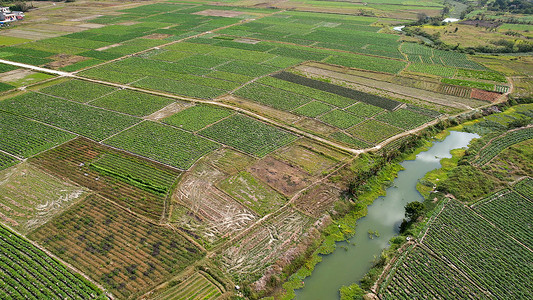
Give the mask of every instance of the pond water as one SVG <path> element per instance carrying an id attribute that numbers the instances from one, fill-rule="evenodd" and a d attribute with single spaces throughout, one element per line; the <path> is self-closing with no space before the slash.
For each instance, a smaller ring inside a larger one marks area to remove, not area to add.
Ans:
<path id="1" fill-rule="evenodd" d="M 442 141 L 436 142 L 428 151 L 418 154 L 415 160 L 405 161 L 400 164 L 406 169 L 399 172 L 391 187 L 386 189 L 386 196 L 378 197 L 368 209 L 368 214 L 357 221 L 356 234 L 346 242 L 338 242 L 336 250 L 331 254 L 323 256 L 323 261 L 317 264 L 311 276 L 305 279 L 305 287 L 296 291 L 296 299 L 307 300 L 316 300 L 339 299 L 339 290 L 341 286 L 359 282 L 372 266 L 373 260 L 380 255 L 382 250 L 388 246 L 388 241 L 399 232 L 399 226 L 404 216 L 404 207 L 408 202 L 424 200 L 416 188 L 416 184 L 427 172 L 440 167 L 440 159 L 451 157 L 450 151 L 453 149 L 466 147 L 473 138 L 480 137 L 476 134 L 453 131 Z M 369 238 L 369 231 L 378 232 L 380 237 Z"/>

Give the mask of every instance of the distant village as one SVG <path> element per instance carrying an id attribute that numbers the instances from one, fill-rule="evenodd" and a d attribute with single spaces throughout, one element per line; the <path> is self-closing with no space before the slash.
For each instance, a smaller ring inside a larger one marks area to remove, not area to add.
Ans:
<path id="1" fill-rule="evenodd" d="M 4 26 L 8 25 L 12 22 L 19 20 L 22 20 L 24 17 L 24 13 L 20 11 L 11 11 L 9 7 L 0 7 L 0 26 Z"/>

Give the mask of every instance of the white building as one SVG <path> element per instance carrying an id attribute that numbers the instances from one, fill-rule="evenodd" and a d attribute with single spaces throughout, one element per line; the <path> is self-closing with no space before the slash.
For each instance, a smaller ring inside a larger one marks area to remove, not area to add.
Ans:
<path id="1" fill-rule="evenodd" d="M 12 12 L 9 7 L 0 7 L 0 24 L 3 24 L 19 20 L 21 20 L 25 17 L 23 12 L 15 11 Z"/>

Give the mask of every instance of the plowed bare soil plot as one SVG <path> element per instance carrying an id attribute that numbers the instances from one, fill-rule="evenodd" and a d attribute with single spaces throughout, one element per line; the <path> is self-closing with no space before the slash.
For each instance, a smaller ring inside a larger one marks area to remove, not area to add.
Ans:
<path id="1" fill-rule="evenodd" d="M 47 222 L 51 218 L 85 197 L 87 189 L 72 184 L 58 179 L 25 162 L 0 173 L 0 220 L 11 227 L 24 234 Z"/>
<path id="2" fill-rule="evenodd" d="M 239 152 L 233 150 L 228 148 L 223 148 L 216 151 L 210 155 L 209 160 L 211 164 L 221 171 L 231 175 L 235 174 L 246 169 L 246 167 L 253 163 L 255 159 L 249 156 Z"/>
<path id="3" fill-rule="evenodd" d="M 164 216 L 167 195 L 170 191 L 171 182 L 161 185 L 152 184 L 153 180 L 134 171 L 146 168 L 155 174 L 164 174 L 176 180 L 180 172 L 159 164 L 132 156 L 86 139 L 78 138 L 31 159 L 32 163 L 55 175 L 68 179 L 97 192 L 103 196 L 134 212 L 158 221 Z M 126 161 L 130 161 L 133 166 L 128 169 L 124 170 L 124 161 L 116 164 L 104 164 L 98 161 L 104 157 L 110 155 L 121 157 Z"/>
<path id="4" fill-rule="evenodd" d="M 311 184 L 311 176 L 299 168 L 278 160 L 271 157 L 266 157 L 266 158 L 257 162 L 257 163 L 250 167 L 251 174 L 260 179 L 285 196 L 289 196 Z"/>
<path id="5" fill-rule="evenodd" d="M 208 163 L 208 157 L 195 165 L 182 179 L 173 195 L 172 200 L 174 204 L 171 218 L 171 222 L 176 224 L 187 231 L 196 238 L 212 244 L 222 237 L 231 235 L 243 229 L 251 222 L 258 217 L 255 213 L 215 187 L 216 182 L 223 179 L 226 175 Z"/>
<path id="6" fill-rule="evenodd" d="M 471 98 L 481 100 L 492 102 L 496 101 L 501 95 L 500 93 L 492 92 L 474 88 L 472 89 Z"/>
<path id="7" fill-rule="evenodd" d="M 308 140 L 300 140 L 274 153 L 274 156 L 290 163 L 298 166 L 310 174 L 314 176 L 320 175 L 323 172 L 330 169 L 340 161 L 347 157 L 343 154 L 330 148 L 318 144 Z"/>
<path id="8" fill-rule="evenodd" d="M 29 237 L 38 242 L 58 256 L 101 283 L 112 292 L 114 296 L 121 299 L 134 297 L 166 279 L 168 276 L 181 270 L 203 256 L 202 251 L 170 228 L 151 224 L 132 215 L 98 195 L 91 195 L 87 199 L 48 223 L 31 233 Z"/>
<path id="9" fill-rule="evenodd" d="M 319 184 L 314 187 L 308 190 L 303 192 L 294 202 L 295 208 L 309 216 L 317 218 L 319 217 L 327 210 L 332 206 L 335 201 L 339 199 L 341 192 L 338 188 L 325 184 Z"/>
<path id="10" fill-rule="evenodd" d="M 249 172 L 241 172 L 236 175 L 228 178 L 220 182 L 217 186 L 232 197 L 256 212 L 260 215 L 263 216 L 282 207 L 285 203 L 287 199 L 274 190 L 270 187 L 254 177 Z"/>
<path id="11" fill-rule="evenodd" d="M 258 273 L 284 255 L 290 255 L 289 250 L 294 243 L 303 239 L 313 221 L 312 219 L 292 209 L 288 209 L 271 218 L 240 239 L 224 250 L 218 258 L 223 268 L 238 280 L 245 279 L 254 274 L 259 275 Z"/>

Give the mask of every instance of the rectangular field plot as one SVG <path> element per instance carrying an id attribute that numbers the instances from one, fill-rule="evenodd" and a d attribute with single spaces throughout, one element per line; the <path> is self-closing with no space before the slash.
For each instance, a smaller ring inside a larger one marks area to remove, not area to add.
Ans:
<path id="1" fill-rule="evenodd" d="M 102 292 L 93 284 L 79 274 L 75 274 L 61 263 L 2 225 L 0 225 L 0 265 L 1 263 L 0 282 L 1 287 L 0 294 L 1 299 L 73 299 L 77 298 L 84 299 L 94 299 L 102 297 Z"/>
<path id="2" fill-rule="evenodd" d="M 250 154 L 262 157 L 274 150 L 294 141 L 297 137 L 290 133 L 242 115 L 234 115 L 199 132 L 202 135 Z"/>
<path id="3" fill-rule="evenodd" d="M 316 176 L 336 165 L 340 161 L 346 159 L 346 155 L 333 149 L 305 139 L 301 139 L 275 152 L 273 155 L 281 160 L 286 161 L 299 167 L 306 172 L 313 176 Z"/>
<path id="4" fill-rule="evenodd" d="M 33 165 L 24 162 L 0 174 L 0 215 L 2 215 L 2 221 L 19 232 L 25 234 L 48 221 L 57 214 L 60 213 L 71 205 L 84 198 L 87 191 L 87 189 L 59 179 L 48 174 Z"/>
<path id="5" fill-rule="evenodd" d="M 113 293 L 115 297 L 124 298 L 138 296 L 152 286 L 161 283 L 169 275 L 180 271 L 204 255 L 201 250 L 174 231 L 166 227 L 154 225 L 135 217 L 112 204 L 108 201 L 96 195 L 92 195 L 83 202 L 77 205 L 50 222 L 31 233 L 30 237 L 57 255 L 102 284 Z"/>
<path id="6" fill-rule="evenodd" d="M 199 136 L 174 128 L 149 121 L 145 121 L 105 141 L 105 143 L 155 160 L 182 169 L 187 169 L 197 160 L 204 155 L 219 147 L 216 143 Z M 227 136 L 225 138 L 232 138 Z"/>
<path id="7" fill-rule="evenodd" d="M 355 137 L 363 140 L 372 144 L 376 144 L 387 139 L 388 138 L 393 136 L 402 132 L 402 130 L 398 128 L 382 122 L 375 120 L 368 120 L 360 124 L 355 126 L 349 129 L 348 132 Z"/>
<path id="8" fill-rule="evenodd" d="M 219 108 L 214 106 L 204 105 L 198 105 L 186 109 L 179 112 L 167 118 L 163 119 L 163 122 L 190 131 L 196 131 L 200 130 L 208 125 L 220 120 L 221 119 L 229 116 L 234 113 L 229 110 L 223 108 Z"/>
<path id="9" fill-rule="evenodd" d="M 186 299 L 195 300 L 204 300 L 215 299 L 222 294 L 221 290 L 211 281 L 215 281 L 207 274 L 198 271 L 178 284 L 168 289 L 161 293 L 150 298 L 156 300 Z"/>
<path id="10" fill-rule="evenodd" d="M 533 290 L 533 283 L 523 278 L 529 278 L 531 270 L 529 264 L 533 259 L 531 251 L 495 228 L 488 222 L 455 200 L 450 200 L 444 209 L 430 226 L 423 241 L 426 246 L 438 255 L 444 257 L 469 276 L 472 280 L 498 298 L 506 299 L 511 298 L 528 298 Z"/>
<path id="11" fill-rule="evenodd" d="M 377 106 L 370 105 L 362 102 L 359 102 L 345 109 L 347 111 L 358 116 L 365 118 L 369 118 L 381 112 L 385 111 L 385 110 Z"/>
<path id="12" fill-rule="evenodd" d="M 252 209 L 260 215 L 263 216 L 279 208 L 285 203 L 287 199 L 268 186 L 264 184 L 247 172 L 243 172 L 219 182 L 218 187 L 246 206 Z"/>
<path id="13" fill-rule="evenodd" d="M 303 95 L 293 93 L 257 83 L 251 83 L 235 92 L 235 94 L 241 97 L 281 110 L 292 110 L 309 102 L 313 99 Z"/>
<path id="14" fill-rule="evenodd" d="M 167 195 L 181 172 L 168 168 L 155 168 L 153 163 L 149 163 L 140 160 L 111 153 L 104 155 L 97 160 L 90 163 L 90 167 L 98 172 L 115 178 L 152 193 L 163 195 Z"/>
<path id="15" fill-rule="evenodd" d="M 353 137 L 343 132 L 335 132 L 331 134 L 330 133 L 329 137 L 344 144 L 348 145 L 357 149 L 362 149 L 371 147 L 371 145 L 359 139 Z"/>
<path id="16" fill-rule="evenodd" d="M 97 140 L 101 140 L 130 126 L 140 121 L 140 119 L 99 109 L 38 93 L 31 92 L 7 99 L 0 102 L 0 110 L 2 110 L 26 116 L 85 136 Z"/>
<path id="17" fill-rule="evenodd" d="M 116 88 L 108 86 L 80 80 L 71 80 L 41 89 L 40 92 L 54 96 L 64 98 L 75 101 L 85 103 L 100 97 L 117 90 Z"/>
<path id="18" fill-rule="evenodd" d="M 476 203 L 473 208 L 490 222 L 494 224 L 500 229 L 518 240 L 529 247 L 533 246 L 533 232 L 530 230 L 533 223 L 533 199 L 527 199 L 516 192 L 506 189 Z"/>
<path id="19" fill-rule="evenodd" d="M 30 162 L 57 176 L 71 180 L 82 186 L 86 187 L 130 210 L 157 221 L 165 218 L 164 214 L 167 195 L 173 183 L 172 179 L 177 180 L 179 172 L 156 163 L 139 159 L 85 139 L 79 138 L 32 158 Z"/>
<path id="20" fill-rule="evenodd" d="M 89 103 L 92 105 L 116 111 L 136 116 L 145 116 L 157 111 L 175 101 L 171 99 L 152 95 L 144 93 L 127 90 L 119 90 Z"/>
<path id="21" fill-rule="evenodd" d="M 76 136 L 69 133 L 25 118 L 0 111 L 0 140 L 0 150 L 4 151 L 13 155 L 24 158 L 28 157 L 74 138 Z"/>
<path id="22" fill-rule="evenodd" d="M 378 120 L 392 125 L 398 127 L 405 129 L 412 129 L 422 125 L 432 120 L 433 118 L 405 109 L 400 109 L 395 111 L 382 114 L 377 116 L 376 119 Z"/>
<path id="23" fill-rule="evenodd" d="M 319 119 L 324 122 L 335 127 L 342 129 L 346 129 L 355 125 L 362 122 L 364 119 L 350 113 L 340 110 L 334 110 L 330 112 L 321 116 Z"/>
<path id="24" fill-rule="evenodd" d="M 435 298 L 440 299 L 469 299 L 486 298 L 488 295 L 487 291 L 483 291 L 470 282 L 456 270 L 445 262 L 430 253 L 419 246 L 416 247 L 406 255 L 400 257 L 395 267 L 394 274 L 389 276 L 386 280 L 387 285 L 380 290 L 379 295 L 385 299 L 413 299 L 430 295 Z"/>
<path id="25" fill-rule="evenodd" d="M 188 82 L 178 81 L 167 79 L 155 77 L 150 77 L 139 80 L 131 85 L 138 87 L 155 90 L 159 90 L 179 95 L 188 96 L 205 99 L 210 99 L 222 95 L 226 93 L 224 90 L 212 87 L 205 86 Z"/>
<path id="26" fill-rule="evenodd" d="M 311 102 L 306 104 L 292 111 L 295 113 L 310 117 L 316 117 L 323 114 L 328 112 L 333 109 L 333 107 L 327 104 L 323 103 L 319 101 L 313 101 Z"/>

